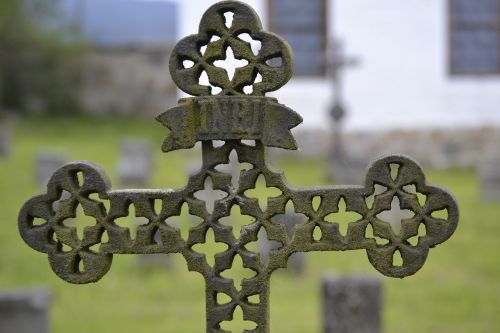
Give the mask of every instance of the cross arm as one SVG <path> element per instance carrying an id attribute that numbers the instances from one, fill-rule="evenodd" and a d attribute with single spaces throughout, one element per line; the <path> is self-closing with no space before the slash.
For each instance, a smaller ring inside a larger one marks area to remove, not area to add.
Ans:
<path id="1" fill-rule="evenodd" d="M 46 193 L 35 196 L 28 200 L 21 209 L 18 220 L 19 229 L 22 237 L 29 246 L 38 251 L 48 254 L 50 265 L 57 275 L 71 283 L 86 283 L 98 281 L 110 268 L 113 254 L 121 253 L 132 254 L 167 253 L 182 253 L 193 261 L 197 255 L 189 250 L 181 236 L 179 229 L 162 222 L 171 216 L 179 215 L 185 195 L 185 190 L 127 190 L 111 191 L 109 178 L 98 166 L 86 161 L 76 161 L 68 164 L 57 170 L 48 182 Z M 130 230 L 115 223 L 116 219 L 127 216 L 132 205 L 135 210 L 135 216 L 146 218 L 148 223 L 137 227 L 136 237 L 132 239 Z M 93 221 L 92 225 L 85 227 L 82 235 L 77 235 L 77 228 L 64 223 L 76 217 L 78 205 L 82 208 L 85 216 Z M 154 238 L 159 233 L 159 240 Z M 105 232 L 108 239 L 104 241 Z M 193 209 L 196 213 L 196 204 Z"/>
<path id="2" fill-rule="evenodd" d="M 289 199 L 293 202 L 296 213 L 304 214 L 307 218 L 307 222 L 295 226 L 294 235 L 290 238 L 271 233 L 271 237 L 283 243 L 282 247 L 272 253 L 269 270 L 285 266 L 287 257 L 295 252 L 324 251 L 339 251 L 365 249 L 373 266 L 383 274 L 394 277 L 403 277 L 413 274 L 422 267 L 427 257 L 429 249 L 448 239 L 456 228 L 458 220 L 458 208 L 454 199 L 449 193 L 438 187 L 427 184 L 422 168 L 413 160 L 400 154 L 379 159 L 369 167 L 364 186 L 332 186 L 311 188 L 291 189 L 285 192 L 284 196 L 269 201 L 268 216 L 283 213 L 285 204 Z M 401 208 L 412 211 L 413 217 L 401 220 L 401 227 L 398 231 L 379 215 L 385 211 L 390 211 L 394 198 L 398 198 Z M 327 221 L 326 216 L 339 212 L 340 201 L 345 201 L 345 212 L 355 212 L 360 218 L 349 223 L 345 235 L 340 232 L 339 221 Z M 403 264 L 399 265 L 392 260 L 397 250 L 401 255 Z M 320 230 L 321 238 L 315 239 L 313 235 L 316 228 Z M 268 222 L 268 229 L 272 230 L 277 228 L 272 222 Z M 319 198 L 319 205 L 314 207 L 313 198 Z M 426 232 L 421 234 L 422 227 Z"/>

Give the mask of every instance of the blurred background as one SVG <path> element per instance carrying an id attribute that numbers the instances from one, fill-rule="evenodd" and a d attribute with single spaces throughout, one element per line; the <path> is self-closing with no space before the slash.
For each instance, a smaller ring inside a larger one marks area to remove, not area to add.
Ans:
<path id="1" fill-rule="evenodd" d="M 339 276 L 374 276 L 383 285 L 382 332 L 500 332 L 500 242 L 496 239 L 500 226 L 500 0 L 264 0 L 245 1 L 258 12 L 265 28 L 279 34 L 291 44 L 295 54 L 295 77 L 279 91 L 271 94 L 303 116 L 305 122 L 293 131 L 301 150 L 297 151 L 268 150 L 274 166 L 283 170 L 293 187 L 332 184 L 362 184 L 366 166 L 380 154 L 406 153 L 422 163 L 430 182 L 444 186 L 457 197 L 461 213 L 459 227 L 451 239 L 431 252 L 425 266 L 414 276 L 399 281 L 382 277 L 371 267 L 364 251 L 337 253 L 307 253 L 293 269 L 281 271 L 272 278 L 271 307 L 271 332 L 328 332 L 323 329 L 323 274 L 333 272 Z M 189 273 L 181 256 L 146 258 L 115 255 L 110 272 L 96 285 L 72 286 L 54 276 L 44 255 L 31 250 L 19 237 L 16 221 L 20 207 L 32 195 L 42 191 L 54 169 L 71 160 L 90 160 L 104 168 L 113 181 L 113 188 L 141 187 L 180 188 L 200 165 L 200 149 L 161 154 L 160 147 L 167 130 L 153 119 L 184 96 L 171 81 L 168 69 L 169 54 L 178 39 L 197 32 L 198 23 L 205 10 L 216 1 L 202 0 L 153 1 L 139 0 L 1 0 L 0 11 L 0 250 L 0 308 L 33 293 L 40 297 L 38 320 L 48 323 L 49 332 L 204 332 L 204 280 L 196 273 Z M 183 231 L 193 224 L 186 211 L 178 222 Z M 133 231 L 140 222 L 133 216 L 123 221 Z M 244 322 L 240 319 L 233 330 L 242 330 Z"/>

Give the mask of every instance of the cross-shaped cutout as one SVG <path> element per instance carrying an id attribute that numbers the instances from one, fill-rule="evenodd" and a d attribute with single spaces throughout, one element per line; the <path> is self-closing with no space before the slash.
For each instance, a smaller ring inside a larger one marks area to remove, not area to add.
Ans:
<path id="1" fill-rule="evenodd" d="M 399 234 L 402 228 L 402 222 L 403 220 L 411 218 L 415 216 L 414 212 L 406 209 L 402 209 L 399 198 L 396 196 L 394 196 L 391 203 L 391 209 L 383 211 L 376 216 L 380 220 L 384 222 L 389 223 L 395 234 Z"/>
<path id="2" fill-rule="evenodd" d="M 331 213 L 325 216 L 324 220 L 328 222 L 337 224 L 339 227 L 339 231 L 342 236 L 347 236 L 348 227 L 349 223 L 357 221 L 362 218 L 362 215 L 356 212 L 352 211 L 347 211 L 346 205 L 344 197 L 340 197 L 338 204 L 338 211 L 335 213 Z"/>
<path id="3" fill-rule="evenodd" d="M 254 330 L 257 328 L 257 324 L 255 322 L 244 320 L 243 316 L 243 312 L 240 306 L 238 306 L 234 309 L 232 320 L 228 321 L 223 321 L 220 325 L 222 330 L 229 332 L 249 332 Z"/>
<path id="4" fill-rule="evenodd" d="M 213 184 L 211 177 L 206 177 L 204 184 L 204 189 L 194 193 L 194 197 L 199 200 L 205 201 L 205 206 L 208 213 L 212 214 L 215 206 L 215 202 L 224 198 L 227 197 L 228 193 L 224 191 L 214 189 Z"/>
<path id="5" fill-rule="evenodd" d="M 228 77 L 229 81 L 232 81 L 234 75 L 237 68 L 241 68 L 246 66 L 249 64 L 248 60 L 242 59 L 237 59 L 234 57 L 234 53 L 231 47 L 229 45 L 226 50 L 226 57 L 224 60 L 220 60 L 214 61 L 213 65 L 217 67 L 225 69 L 226 72 Z"/>
<path id="6" fill-rule="evenodd" d="M 81 240 L 83 239 L 85 230 L 88 227 L 92 227 L 96 225 L 96 221 L 95 218 L 85 215 L 85 214 L 81 205 L 78 205 L 76 209 L 76 218 L 67 219 L 62 222 L 64 226 L 72 228 L 76 228 L 77 233 L 77 237 Z"/>
<path id="7" fill-rule="evenodd" d="M 268 198 L 278 197 L 278 196 L 282 195 L 282 191 L 275 187 L 268 187 L 266 180 L 263 174 L 260 174 L 257 180 L 253 189 L 249 189 L 244 192 L 245 195 L 250 198 L 256 198 L 262 211 L 264 211 L 267 207 L 267 202 Z"/>
<path id="8" fill-rule="evenodd" d="M 229 155 L 228 159 L 228 163 L 224 164 L 218 164 L 215 168 L 217 171 L 229 174 L 231 175 L 231 181 L 233 189 L 237 190 L 239 185 L 239 179 L 241 170 L 250 170 L 254 166 L 251 164 L 246 162 L 242 163 L 239 162 L 237 152 L 234 150 L 232 150 Z"/>
<path id="9" fill-rule="evenodd" d="M 239 206 L 235 204 L 231 209 L 229 216 L 225 217 L 219 219 L 219 223 L 226 226 L 232 227 L 233 234 L 237 240 L 240 237 L 243 225 L 244 226 L 255 222 L 255 218 L 247 215 L 243 215 Z"/>
<path id="10" fill-rule="evenodd" d="M 231 267 L 221 272 L 221 276 L 228 279 L 233 279 L 234 285 L 237 290 L 241 290 L 241 284 L 243 279 L 247 279 L 252 278 L 256 276 L 256 272 L 243 266 L 243 261 L 238 253 L 233 259 Z"/>
<path id="11" fill-rule="evenodd" d="M 185 201 L 182 205 L 180 210 L 178 214 L 168 217 L 165 221 L 170 227 L 180 230 L 181 236 L 184 240 L 188 239 L 189 232 L 190 228 L 198 225 L 203 222 L 203 219 L 195 215 L 191 215 L 189 212 L 189 207 Z"/>
<path id="12" fill-rule="evenodd" d="M 215 263 L 215 256 L 216 254 L 225 252 L 228 248 L 228 245 L 224 243 L 216 241 L 213 229 L 209 228 L 206 233 L 205 238 L 205 242 L 196 244 L 192 246 L 192 250 L 200 254 L 204 254 L 206 258 L 206 262 L 207 262 L 209 266 L 213 267 Z"/>
<path id="13" fill-rule="evenodd" d="M 132 203 L 128 207 L 128 212 L 126 216 L 115 218 L 113 222 L 120 227 L 125 228 L 129 230 L 130 238 L 132 240 L 136 239 L 137 229 L 139 226 L 148 224 L 149 220 L 144 217 L 138 217 L 136 216 L 135 207 Z M 135 219 L 133 217 L 137 217 L 135 218 Z"/>

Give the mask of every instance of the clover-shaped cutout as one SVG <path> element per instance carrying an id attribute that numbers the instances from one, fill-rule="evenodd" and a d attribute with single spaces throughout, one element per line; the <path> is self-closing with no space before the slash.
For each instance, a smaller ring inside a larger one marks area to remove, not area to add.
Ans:
<path id="1" fill-rule="evenodd" d="M 252 8 L 241 2 L 231 1 L 225 1 L 214 5 L 206 11 L 201 20 L 198 34 L 189 36 L 183 39 L 175 46 L 170 59 L 170 71 L 173 79 L 180 89 L 194 96 L 229 95 L 245 95 L 262 96 L 267 92 L 277 90 L 290 79 L 293 68 L 292 52 L 288 44 L 278 36 L 268 32 L 264 32 L 259 18 Z"/>

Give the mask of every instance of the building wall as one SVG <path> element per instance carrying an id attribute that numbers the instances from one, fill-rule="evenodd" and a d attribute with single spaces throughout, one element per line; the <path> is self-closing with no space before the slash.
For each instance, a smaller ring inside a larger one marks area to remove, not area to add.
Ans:
<path id="1" fill-rule="evenodd" d="M 347 130 L 386 130 L 402 128 L 414 129 L 425 127 L 479 127 L 485 125 L 500 125 L 500 77 L 450 77 L 447 72 L 447 0 L 330 0 L 330 34 L 344 39 L 346 52 L 361 59 L 361 65 L 345 72 L 344 88 L 349 114 L 346 124 Z M 331 87 L 328 80 L 315 78 L 295 78 L 275 95 L 284 103 L 298 111 L 304 118 L 304 128 L 327 128 L 329 123 L 327 114 L 331 99 Z M 205 10 L 216 0 L 182 0 L 180 14 L 180 36 L 196 32 L 199 19 Z M 256 9 L 265 23 L 266 20 L 266 0 L 245 1 Z"/>
<path id="2" fill-rule="evenodd" d="M 144 116 L 148 117 L 157 115 L 176 104 L 176 88 L 169 75 L 168 65 L 171 48 L 147 47 L 139 48 L 109 49 L 98 49 L 87 56 L 83 80 L 83 89 L 81 95 L 83 107 L 90 113 L 99 114 L 110 114 Z"/>
<path id="3" fill-rule="evenodd" d="M 450 126 L 480 126 L 493 123 L 500 124 L 500 76 L 482 77 L 450 77 L 448 73 L 448 53 L 447 0 L 380 0 L 376 1 L 364 0 L 336 0 L 335 27 L 337 34 L 346 40 L 348 52 L 361 56 L 362 64 L 358 69 L 349 71 L 346 76 L 346 96 L 351 108 L 352 116 L 348 123 L 348 127 L 368 127 L 374 124 L 393 127 Z"/>

